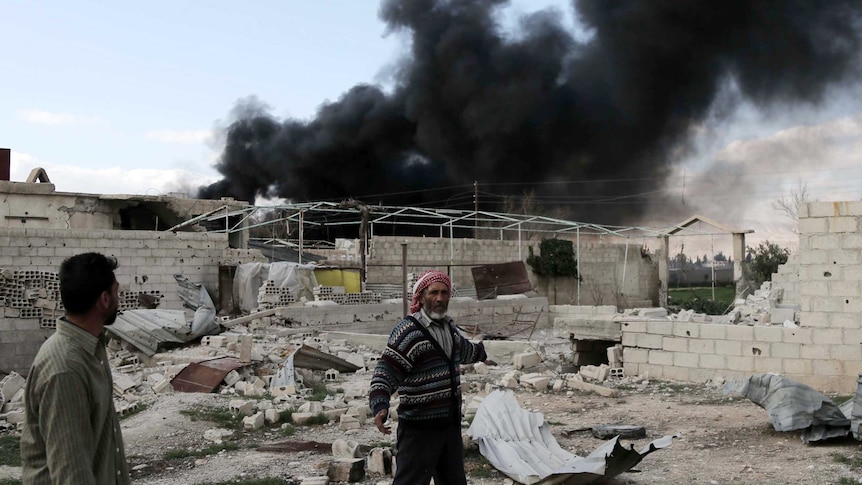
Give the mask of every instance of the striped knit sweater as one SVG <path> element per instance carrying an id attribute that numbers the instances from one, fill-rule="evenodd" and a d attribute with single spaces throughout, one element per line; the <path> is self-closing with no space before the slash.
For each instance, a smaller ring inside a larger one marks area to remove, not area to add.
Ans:
<path id="1" fill-rule="evenodd" d="M 452 333 L 453 347 L 450 360 L 425 326 L 414 318 L 422 318 L 419 311 L 398 323 L 391 333 L 386 348 L 378 361 L 371 380 L 370 406 L 375 416 L 382 409 L 389 409 L 391 395 L 397 391 L 399 395 L 398 418 L 401 425 L 428 427 L 460 422 L 461 394 L 459 365 L 483 361 L 487 358 L 483 343 L 474 344 L 460 334 L 451 318 L 447 318 L 445 323 Z"/>

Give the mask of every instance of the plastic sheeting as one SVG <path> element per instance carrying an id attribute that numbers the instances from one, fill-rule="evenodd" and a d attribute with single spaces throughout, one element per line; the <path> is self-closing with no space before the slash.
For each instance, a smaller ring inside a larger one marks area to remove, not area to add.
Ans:
<path id="1" fill-rule="evenodd" d="M 309 301 L 314 300 L 313 289 L 317 284 L 314 274 L 315 265 L 305 265 L 289 262 L 279 262 L 275 263 L 247 263 L 238 265 L 234 278 L 233 287 L 234 298 L 238 303 L 242 311 L 249 312 L 258 307 L 258 293 L 261 286 L 266 280 L 273 280 L 276 286 L 289 288 L 299 301 L 303 296 Z"/>
<path id="2" fill-rule="evenodd" d="M 857 398 L 839 407 L 825 395 L 806 385 L 777 374 L 766 373 L 753 375 L 740 381 L 731 381 L 726 384 L 723 391 L 726 394 L 739 394 L 749 399 L 767 411 L 775 431 L 787 431 L 802 430 L 802 440 L 806 443 L 836 437 L 846 436 L 850 433 L 851 415 L 855 407 L 854 403 L 859 400 L 857 391 Z"/>
<path id="3" fill-rule="evenodd" d="M 621 446 L 617 437 L 607 441 L 587 457 L 578 457 L 561 448 L 551 434 L 542 414 L 527 411 L 520 407 L 512 392 L 496 390 L 484 398 L 467 433 L 479 444 L 480 452 L 493 466 L 517 482 L 528 485 L 539 484 L 544 485 L 561 483 L 574 484 L 587 483 L 616 476 L 630 469 L 642 460 L 647 454 L 671 444 L 673 436 L 666 436 L 653 441 L 645 448 L 639 451 Z"/>
<path id="4" fill-rule="evenodd" d="M 186 307 L 195 311 L 191 325 L 191 337 L 200 337 L 206 335 L 215 335 L 220 333 L 220 329 L 219 324 L 215 322 L 216 313 L 216 309 L 213 301 L 205 287 L 201 284 L 193 283 L 189 279 L 182 275 L 173 275 L 180 288 L 178 294 Z"/>

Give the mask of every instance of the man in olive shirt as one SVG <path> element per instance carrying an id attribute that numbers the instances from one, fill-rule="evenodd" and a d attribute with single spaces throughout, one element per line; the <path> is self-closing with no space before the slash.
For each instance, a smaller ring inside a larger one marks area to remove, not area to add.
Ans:
<path id="1" fill-rule="evenodd" d="M 113 404 L 113 383 L 105 346 L 104 327 L 113 323 L 117 314 L 119 300 L 118 285 L 114 272 L 117 262 L 98 253 L 84 253 L 66 259 L 61 265 L 59 273 L 61 298 L 66 311 L 66 316 L 58 320 L 56 331 L 41 347 L 30 370 L 25 391 L 26 417 L 20 446 L 23 465 L 22 480 L 25 485 L 60 484 L 78 485 L 129 484 L 130 480 L 119 422 Z"/>

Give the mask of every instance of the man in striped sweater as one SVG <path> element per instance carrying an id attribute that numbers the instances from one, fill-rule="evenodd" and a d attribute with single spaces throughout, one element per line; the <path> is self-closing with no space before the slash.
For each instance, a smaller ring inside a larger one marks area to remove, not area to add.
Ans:
<path id="1" fill-rule="evenodd" d="M 383 434 L 390 434 L 390 428 L 387 424 L 391 395 L 397 392 L 399 396 L 397 438 L 396 445 L 397 467 L 393 485 L 428 485 L 432 476 L 436 485 L 466 485 L 461 434 L 461 397 L 459 365 L 485 361 L 487 357 L 483 344 L 470 342 L 458 332 L 454 322 L 447 314 L 452 282 L 447 275 L 439 271 L 429 270 L 421 274 L 414 287 L 409 315 L 397 324 L 390 335 L 386 348 L 377 364 L 371 381 L 370 404 L 376 425 Z"/>

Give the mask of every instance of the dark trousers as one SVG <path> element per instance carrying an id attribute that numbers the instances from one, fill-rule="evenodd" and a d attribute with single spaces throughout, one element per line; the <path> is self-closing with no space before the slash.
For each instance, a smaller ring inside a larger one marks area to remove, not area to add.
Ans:
<path id="1" fill-rule="evenodd" d="M 464 467 L 464 455 L 460 424 L 454 424 L 428 429 L 420 429 L 402 424 L 397 427 L 396 460 L 396 473 L 392 485 L 428 485 L 432 476 L 436 485 L 467 485 Z"/>

